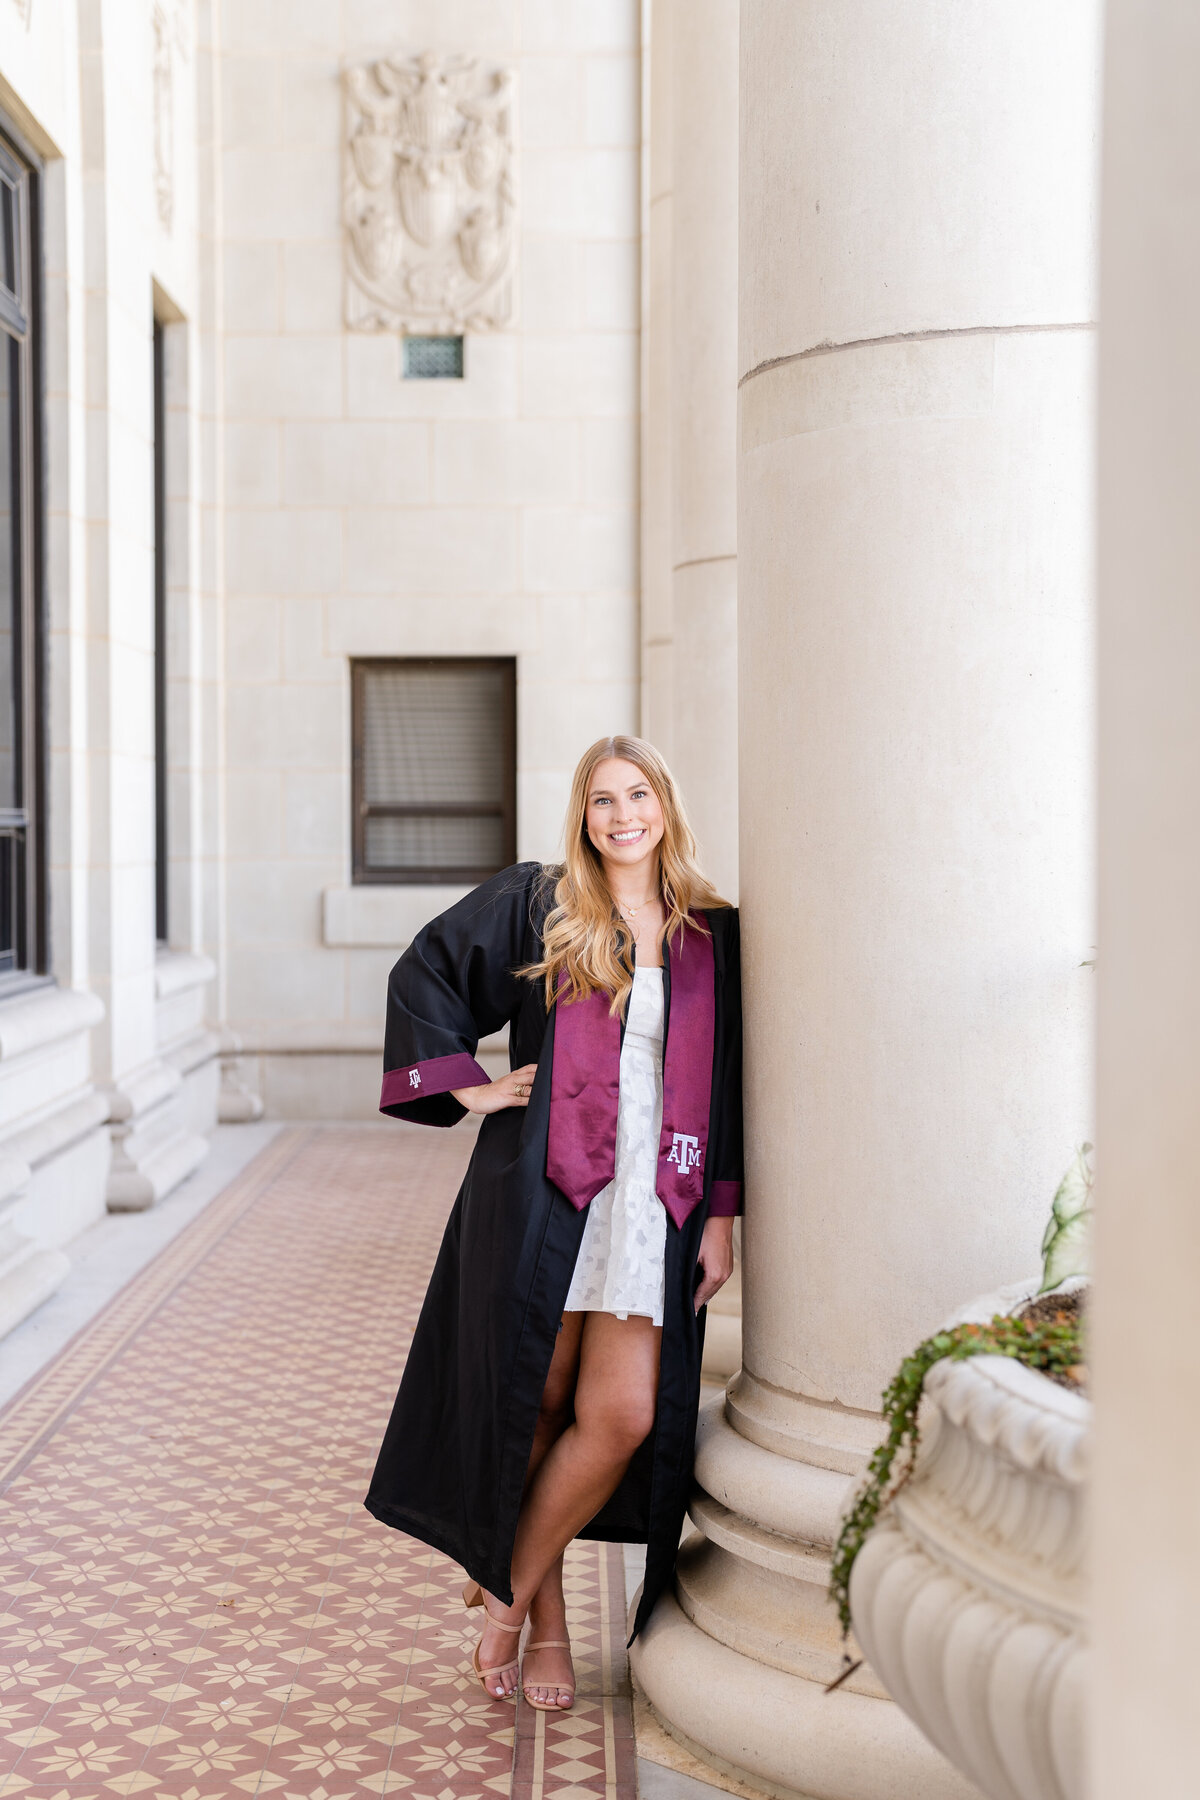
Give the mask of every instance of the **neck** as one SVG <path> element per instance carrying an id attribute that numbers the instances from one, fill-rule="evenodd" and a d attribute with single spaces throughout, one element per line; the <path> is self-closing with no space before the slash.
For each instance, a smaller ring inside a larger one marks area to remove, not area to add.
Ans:
<path id="1" fill-rule="evenodd" d="M 657 896 L 660 888 L 658 858 L 652 855 L 639 864 L 605 868 L 605 873 L 610 892 L 617 905 L 638 907 Z"/>

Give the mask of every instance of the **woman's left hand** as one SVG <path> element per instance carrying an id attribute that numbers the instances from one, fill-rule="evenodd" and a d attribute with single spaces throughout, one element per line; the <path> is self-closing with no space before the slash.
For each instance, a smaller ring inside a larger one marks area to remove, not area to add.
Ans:
<path id="1" fill-rule="evenodd" d="M 698 1255 L 698 1265 L 704 1274 L 694 1293 L 694 1306 L 696 1312 L 714 1296 L 730 1277 L 734 1266 L 732 1237 L 734 1221 L 732 1217 L 711 1217 L 705 1223 Z"/>

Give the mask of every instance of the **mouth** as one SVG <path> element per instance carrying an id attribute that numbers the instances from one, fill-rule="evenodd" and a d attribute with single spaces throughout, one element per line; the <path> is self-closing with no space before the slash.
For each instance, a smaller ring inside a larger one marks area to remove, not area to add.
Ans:
<path id="1" fill-rule="evenodd" d="M 631 830 L 609 833 L 609 841 L 614 844 L 624 846 L 638 842 L 646 836 L 646 828 L 639 828 Z"/>

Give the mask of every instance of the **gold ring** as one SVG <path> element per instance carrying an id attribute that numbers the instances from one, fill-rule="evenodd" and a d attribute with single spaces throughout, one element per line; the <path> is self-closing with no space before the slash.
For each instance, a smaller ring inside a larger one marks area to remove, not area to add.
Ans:
<path id="1" fill-rule="evenodd" d="M 524 1084 L 516 1084 L 515 1093 L 518 1097 L 524 1097 L 527 1091 Z"/>

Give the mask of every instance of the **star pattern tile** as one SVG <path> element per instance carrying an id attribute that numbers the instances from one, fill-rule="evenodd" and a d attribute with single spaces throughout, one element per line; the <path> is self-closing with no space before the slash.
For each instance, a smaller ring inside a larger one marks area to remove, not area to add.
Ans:
<path id="1" fill-rule="evenodd" d="M 565 1583 L 579 1689 L 575 1708 L 562 1718 L 487 1700 L 468 1669 L 477 1628 L 460 1604 L 460 1574 L 444 1557 L 372 1520 L 361 1504 L 470 1138 L 391 1123 L 388 1127 L 288 1129 L 0 1413 L 0 1800 L 238 1800 L 358 1800 L 390 1794 L 408 1800 L 634 1800 L 636 1785 L 619 1546 L 580 1542 L 568 1550 Z"/>

